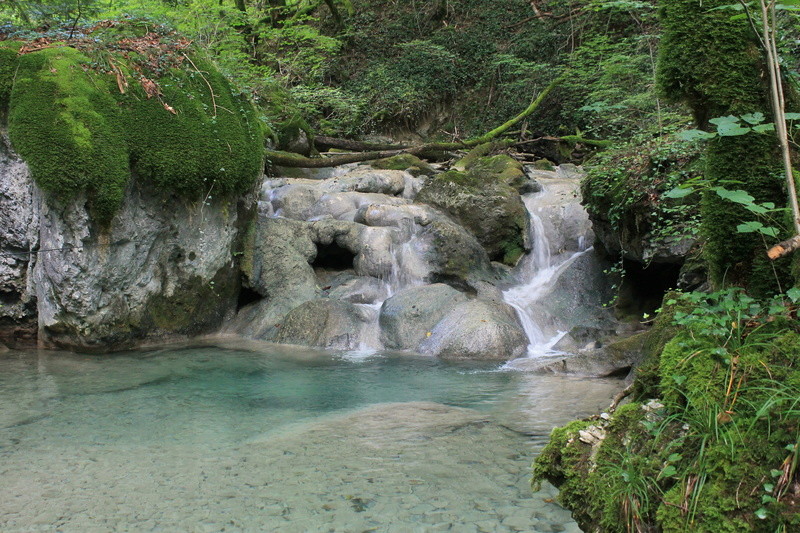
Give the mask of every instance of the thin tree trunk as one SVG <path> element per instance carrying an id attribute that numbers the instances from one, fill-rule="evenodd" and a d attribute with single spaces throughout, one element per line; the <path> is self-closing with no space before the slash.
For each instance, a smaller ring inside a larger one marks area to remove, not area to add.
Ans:
<path id="1" fill-rule="evenodd" d="M 775 0 L 760 0 L 762 23 L 762 39 L 766 50 L 770 76 L 771 95 L 775 127 L 781 149 L 785 176 L 789 199 L 792 210 L 794 229 L 796 236 L 777 245 L 768 251 L 768 256 L 773 259 L 787 255 L 800 246 L 800 208 L 798 201 L 795 181 L 792 166 L 785 115 L 785 103 L 776 43 L 776 37 Z"/>

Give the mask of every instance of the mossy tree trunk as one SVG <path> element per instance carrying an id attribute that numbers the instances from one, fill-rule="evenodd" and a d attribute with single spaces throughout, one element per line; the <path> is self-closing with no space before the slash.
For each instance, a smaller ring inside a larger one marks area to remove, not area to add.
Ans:
<path id="1" fill-rule="evenodd" d="M 731 4 L 730 0 L 662 0 L 659 13 L 663 28 L 658 74 L 659 86 L 668 98 L 688 104 L 700 128 L 707 128 L 711 118 L 759 112 L 771 116 L 768 84 L 769 76 L 757 39 L 746 20 L 732 20 L 730 11 L 713 8 Z M 702 201 L 702 231 L 706 241 L 705 252 L 712 283 L 716 286 L 741 284 L 757 295 L 772 293 L 786 277 L 788 268 L 785 262 L 770 263 L 764 252 L 764 243 L 759 235 L 736 233 L 737 225 L 752 218 L 748 211 L 709 192 Z M 718 137 L 709 142 L 705 176 L 717 185 L 729 179 L 741 182 L 733 188 L 744 188 L 759 201 L 769 201 L 785 206 L 786 199 L 781 178 L 780 157 L 775 139 L 767 136 L 747 135 L 739 137 Z"/>

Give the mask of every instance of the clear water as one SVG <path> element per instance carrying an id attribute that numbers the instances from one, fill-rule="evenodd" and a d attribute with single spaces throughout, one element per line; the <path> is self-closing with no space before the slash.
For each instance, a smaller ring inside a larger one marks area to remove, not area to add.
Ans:
<path id="1" fill-rule="evenodd" d="M 434 359 L 394 354 L 335 354 L 263 344 L 215 341 L 216 346 L 182 347 L 101 357 L 49 352 L 7 352 L 0 357 L 0 531 L 579 531 L 567 512 L 552 502 L 556 491 L 548 486 L 534 495 L 529 488 L 530 463 L 552 427 L 606 406 L 621 385 L 617 380 L 585 380 L 502 371 L 490 366 L 445 363 Z"/>

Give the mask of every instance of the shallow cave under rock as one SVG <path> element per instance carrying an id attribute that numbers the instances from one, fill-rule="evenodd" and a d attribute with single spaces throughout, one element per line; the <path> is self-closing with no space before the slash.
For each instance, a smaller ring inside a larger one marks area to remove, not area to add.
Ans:
<path id="1" fill-rule="evenodd" d="M 619 291 L 617 308 L 627 314 L 640 316 L 645 313 L 651 314 L 661 306 L 664 294 L 670 290 L 677 288 L 682 265 L 675 263 L 652 263 L 648 265 L 644 265 L 638 262 L 629 260 L 623 260 L 623 266 L 624 274 Z"/>

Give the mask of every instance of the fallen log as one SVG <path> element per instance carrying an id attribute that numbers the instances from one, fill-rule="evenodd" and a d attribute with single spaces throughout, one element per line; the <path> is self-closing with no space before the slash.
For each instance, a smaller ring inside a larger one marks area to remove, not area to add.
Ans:
<path id="1" fill-rule="evenodd" d="M 418 156 L 423 156 L 446 152 L 471 148 L 490 142 L 533 113 L 554 88 L 560 84 L 566 77 L 568 73 L 564 73 L 549 84 L 531 103 L 524 111 L 508 121 L 483 135 L 462 142 L 440 143 L 429 143 L 417 146 L 386 150 L 379 150 L 353 154 L 344 154 L 312 158 L 289 152 L 277 151 L 267 151 L 266 155 L 268 163 L 279 166 L 298 168 L 324 168 L 337 166 L 350 163 L 369 161 L 406 153 Z"/>

